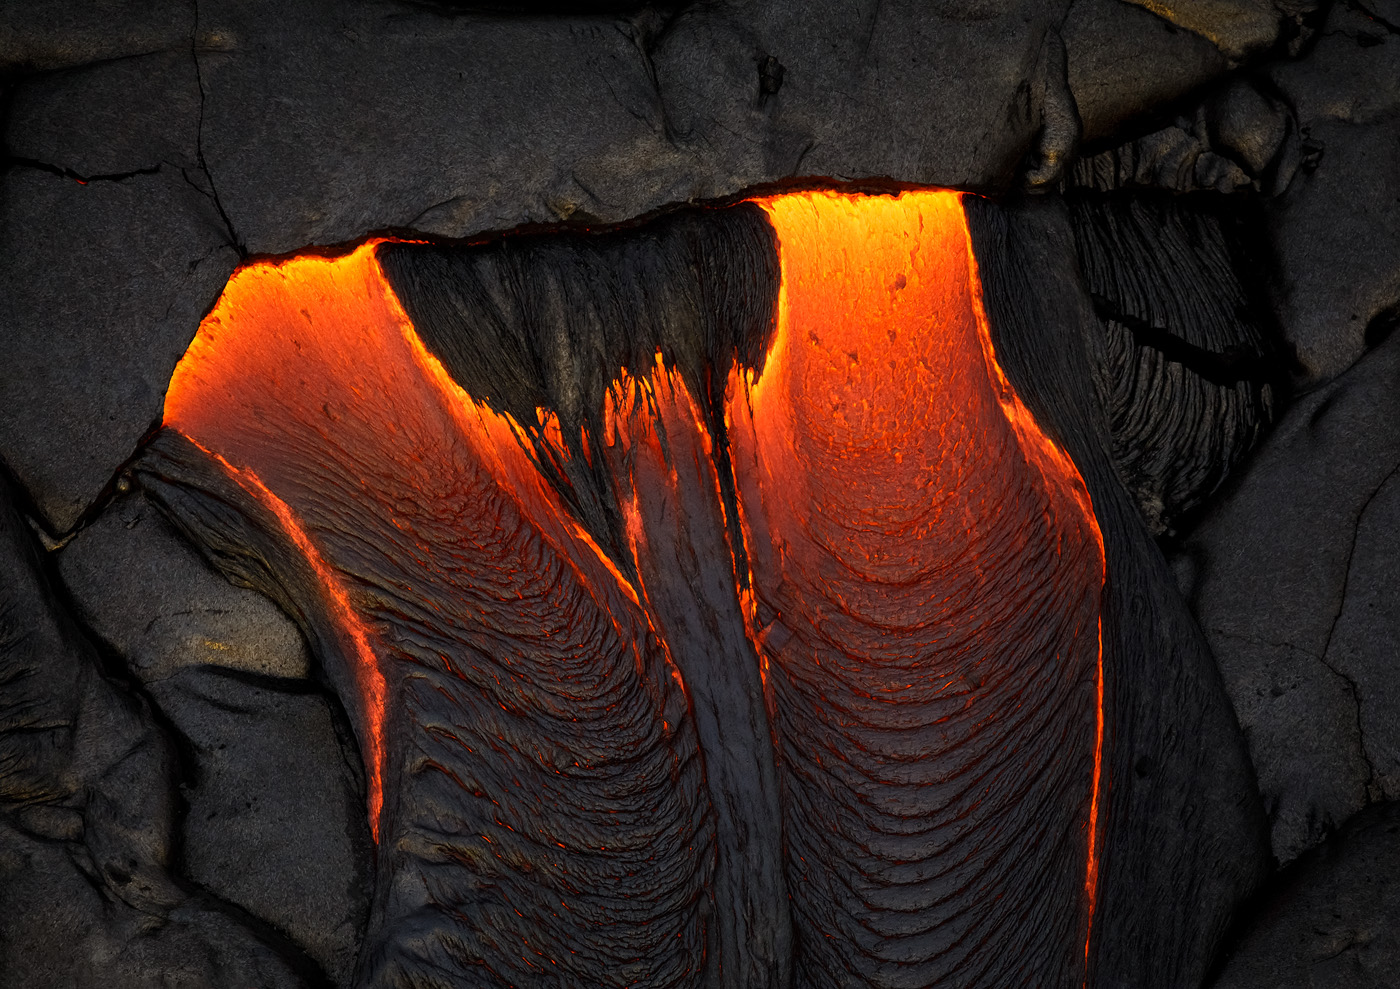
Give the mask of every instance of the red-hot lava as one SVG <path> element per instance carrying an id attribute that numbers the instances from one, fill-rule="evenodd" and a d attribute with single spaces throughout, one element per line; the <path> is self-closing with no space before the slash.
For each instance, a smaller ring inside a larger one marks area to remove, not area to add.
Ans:
<path id="1" fill-rule="evenodd" d="M 778 234 L 781 276 L 777 329 L 762 373 L 732 387 L 728 418 L 753 587 L 751 631 L 764 663 L 779 747 L 789 875 L 801 982 L 840 986 L 853 975 L 878 985 L 1067 985 L 1081 980 L 1096 881 L 1101 712 L 1099 604 L 1104 571 L 1102 544 L 1083 482 L 1072 462 L 1039 430 L 995 362 L 959 195 L 932 191 L 868 197 L 818 191 L 761 200 Z M 982 950 L 996 943 L 1017 944 L 1015 952 Z"/>
<path id="2" fill-rule="evenodd" d="M 801 192 L 760 201 L 778 234 L 781 274 L 776 330 L 762 370 L 732 373 L 726 412 L 744 547 L 729 546 L 715 443 L 695 398 L 665 362 L 620 376 L 606 402 L 604 437 L 583 437 L 582 451 L 606 467 L 626 526 L 627 566 L 608 559 L 537 470 L 518 424 L 475 401 L 420 340 L 367 244 L 348 256 L 257 263 L 237 273 L 177 369 L 167 397 L 165 424 L 198 445 L 273 519 L 313 576 L 318 604 L 337 628 L 369 782 L 369 814 L 381 851 L 369 971 L 474 971 L 494 984 L 528 984 L 560 969 L 583 984 L 694 985 L 712 947 L 764 938 L 763 974 L 785 953 L 789 901 L 799 985 L 1073 985 L 1082 978 L 1096 885 L 1102 710 L 1098 626 L 1104 555 L 1088 497 L 1074 465 L 1037 427 L 996 365 L 960 201 L 954 192 L 917 192 L 894 197 Z M 707 950 L 703 900 L 713 875 L 716 905 L 742 904 Z M 763 691 L 773 723 L 731 724 L 745 697 Z M 713 848 L 712 812 L 722 834 L 753 834 L 744 849 Z M 688 705 L 678 667 L 708 680 Z M 696 734 L 705 748 L 713 813 L 701 781 Z M 549 440 L 558 421 L 540 409 L 539 432 Z M 769 756 L 745 751 L 777 745 L 778 782 Z"/>
<path id="3" fill-rule="evenodd" d="M 713 862 L 712 836 L 694 735 L 675 671 L 626 584 L 560 506 L 526 456 L 515 425 L 470 401 L 419 341 L 367 245 L 348 256 L 259 263 L 237 273 L 176 371 L 167 399 L 165 422 L 215 457 L 254 501 L 271 512 L 314 570 L 321 606 L 341 628 L 357 696 L 344 698 L 360 737 L 369 779 L 369 810 L 378 841 L 380 880 L 364 975 L 370 983 L 425 969 L 475 971 L 494 984 L 536 984 L 542 978 L 597 985 L 693 985 L 704 958 L 703 894 Z"/>

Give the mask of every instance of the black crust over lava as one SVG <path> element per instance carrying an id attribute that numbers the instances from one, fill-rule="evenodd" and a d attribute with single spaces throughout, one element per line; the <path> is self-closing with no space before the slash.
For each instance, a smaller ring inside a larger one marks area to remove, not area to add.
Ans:
<path id="1" fill-rule="evenodd" d="M 965 201 L 998 361 L 1043 429 L 1066 448 L 1086 482 L 1104 541 L 1106 565 L 1103 611 L 1106 821 L 1088 985 L 1161 989 L 1200 985 L 1239 903 L 1258 887 L 1269 869 L 1265 818 L 1241 733 L 1210 652 L 1114 466 L 1111 430 L 1094 392 L 1092 363 L 1084 343 L 1097 317 L 1075 266 L 1072 224 L 1062 203 L 1052 200 L 999 203 L 970 198 Z"/>
<path id="2" fill-rule="evenodd" d="M 387 243 L 377 250 L 381 266 L 423 341 L 470 396 L 515 419 L 528 433 L 537 465 L 596 541 L 634 577 L 619 512 L 602 459 L 582 455 L 601 441 L 605 393 L 623 369 L 636 378 L 650 376 L 658 352 L 678 373 L 700 406 L 714 444 L 714 455 L 741 580 L 747 572 L 735 526 L 736 510 L 723 413 L 726 378 L 735 361 L 760 371 L 774 322 L 779 277 L 774 232 L 759 206 L 747 203 L 720 210 L 698 209 L 675 212 L 636 228 L 599 233 L 567 232 L 508 237 L 490 245 L 455 247 Z M 565 449 L 557 450 L 543 437 L 536 415 L 540 407 L 557 413 Z"/>

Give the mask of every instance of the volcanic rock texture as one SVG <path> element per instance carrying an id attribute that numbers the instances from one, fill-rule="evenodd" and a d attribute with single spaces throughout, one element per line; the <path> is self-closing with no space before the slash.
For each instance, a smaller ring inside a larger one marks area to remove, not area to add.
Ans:
<path id="1" fill-rule="evenodd" d="M 1390 985 L 1396 783 L 1396 326 L 1400 309 L 1400 10 L 1392 0 L 1011 0 L 1007 2 L 562 4 L 41 0 L 0 9 L 0 896 L 0 983 L 32 986 L 669 985 Z M 892 211 L 875 227 L 822 211 L 825 201 Z"/>

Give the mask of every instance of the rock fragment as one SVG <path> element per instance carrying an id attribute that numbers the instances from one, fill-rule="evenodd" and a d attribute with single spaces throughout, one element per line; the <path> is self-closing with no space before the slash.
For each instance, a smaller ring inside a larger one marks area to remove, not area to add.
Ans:
<path id="1" fill-rule="evenodd" d="M 0 274 L 0 334 L 6 342 L 5 360 L 0 362 L 0 456 L 16 474 L 49 526 L 59 532 L 70 530 L 160 415 L 161 398 L 174 366 L 238 260 L 212 203 L 173 166 L 118 181 L 81 182 L 23 166 L 0 176 L 0 251 L 7 260 Z"/>
<path id="2" fill-rule="evenodd" d="M 1400 338 L 1393 338 L 1343 376 L 1294 404 L 1259 450 L 1235 490 L 1214 508 L 1186 543 L 1181 561 L 1193 606 L 1215 654 L 1247 738 L 1271 819 L 1274 854 L 1285 863 L 1317 843 L 1371 799 L 1400 799 L 1400 724 L 1394 699 L 1400 696 L 1400 675 L 1396 675 L 1394 601 L 1400 587 L 1394 564 L 1395 532 L 1400 530 L 1400 407 Z"/>
<path id="3" fill-rule="evenodd" d="M 352 742 L 348 755 L 336 734 L 330 702 L 310 683 L 290 684 L 211 667 L 187 667 L 149 688 L 153 699 L 193 752 L 193 781 L 182 790 L 188 806 L 181 823 L 181 869 L 189 879 L 273 926 L 312 956 L 339 987 L 350 984 L 369 907 L 371 842 L 365 814 L 364 788 Z"/>
<path id="4" fill-rule="evenodd" d="M 122 656 L 135 677 L 147 684 L 169 678 L 189 666 L 212 667 L 269 677 L 296 679 L 310 676 L 310 659 L 304 642 L 293 622 L 262 594 L 234 586 L 217 574 L 145 498 L 136 492 L 115 500 L 93 523 L 79 532 L 58 554 L 58 568 L 81 620 Z"/>
<path id="5" fill-rule="evenodd" d="M 1352 989 L 1385 989 L 1393 985 L 1400 962 L 1400 816 L 1400 804 L 1388 803 L 1361 811 L 1324 845 L 1309 853 L 1279 877 L 1273 890 L 1263 898 L 1261 914 L 1247 925 L 1241 939 L 1230 954 L 1212 989 L 1310 989 L 1321 986 L 1346 986 Z"/>
<path id="6" fill-rule="evenodd" d="M 1300 385 L 1311 388 L 1341 373 L 1363 353 L 1400 302 L 1400 12 L 1391 5 L 1351 2 L 1334 4 L 1323 35 L 1303 61 L 1281 63 L 1270 76 L 1296 114 L 1302 141 L 1299 172 L 1270 211 L 1269 228 L 1278 270 L 1277 315 L 1286 338 L 1296 350 Z"/>

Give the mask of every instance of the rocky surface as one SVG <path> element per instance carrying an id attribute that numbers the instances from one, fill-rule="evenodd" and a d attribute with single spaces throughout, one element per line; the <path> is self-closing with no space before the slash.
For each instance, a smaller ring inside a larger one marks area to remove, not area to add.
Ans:
<path id="1" fill-rule="evenodd" d="M 351 742 L 346 751 L 337 735 L 330 702 L 311 684 L 252 678 L 214 667 L 187 667 L 149 688 L 152 699 L 192 752 L 192 773 L 182 792 L 187 805 L 180 827 L 182 872 L 191 880 L 273 926 L 317 960 L 335 985 L 349 985 L 368 911 L 371 846 L 357 752 Z"/>
<path id="2" fill-rule="evenodd" d="M 133 674 L 145 684 L 167 679 L 188 666 L 215 667 L 269 677 L 292 679 L 308 677 L 310 659 L 303 639 L 293 623 L 266 596 L 232 585 L 213 569 L 140 493 L 134 492 L 115 500 L 101 515 L 66 544 L 58 556 L 58 570 L 80 620 L 122 657 Z"/>
<path id="3" fill-rule="evenodd" d="M 1078 0 L 1070 8 L 1062 30 L 1068 57 L 1068 79 L 1082 122 L 1084 142 L 1091 148 L 1122 132 L 1125 126 L 1137 125 L 1227 73 L 1230 62 L 1211 42 L 1195 34 L 1180 30 L 1143 7 L 1117 0 Z"/>
<path id="4" fill-rule="evenodd" d="M 0 364 L 0 457 L 15 472 L 49 526 L 60 532 L 70 529 L 157 420 L 169 374 L 237 262 L 212 203 L 177 169 L 165 166 L 155 173 L 85 184 L 35 168 L 16 167 L 0 177 L 0 308 L 6 353 Z"/>
<path id="5" fill-rule="evenodd" d="M 303 984 L 295 952 L 288 958 L 214 898 L 190 889 L 172 875 L 174 754 L 142 698 L 101 673 L 97 653 L 64 612 L 51 591 L 31 532 L 11 503 L 9 483 L 0 474 L 0 962 L 6 984 L 42 987 L 102 985 L 125 989 L 157 984 L 226 987 L 253 985 L 291 989 Z"/>
<path id="6" fill-rule="evenodd" d="M 1369 801 L 1400 799 L 1400 687 L 1394 676 L 1400 541 L 1400 344 L 1385 339 L 1400 321 L 1400 7 L 1395 0 L 1335 0 L 1324 24 L 1314 0 L 955 0 L 806 4 L 587 5 L 595 16 L 518 17 L 512 4 L 315 1 L 294 6 L 226 0 L 32 0 L 0 6 L 0 122 L 7 168 L 0 176 L 0 452 L 46 535 L 73 536 L 51 562 L 66 586 L 63 607 L 50 594 L 23 527 L 7 512 L 0 561 L 0 669 L 0 730 L 0 980 L 29 985 L 284 985 L 349 979 L 364 913 L 362 783 L 294 625 L 265 598 L 223 582 L 137 494 L 110 499 L 115 475 L 159 417 L 168 374 L 243 251 L 283 253 L 390 228 L 456 238 L 527 224 L 616 222 L 676 203 L 794 179 L 890 179 L 990 189 L 1052 183 L 1083 141 L 1071 184 L 1129 197 L 1148 189 L 1230 194 L 1258 209 L 1277 321 L 1304 396 L 1174 561 L 1226 677 L 1272 817 L 1274 854 L 1299 861 L 1225 967 L 1218 985 L 1384 984 L 1394 970 L 1393 807 L 1339 825 Z M 1152 372 L 1129 389 L 1181 378 L 1176 365 L 1147 354 Z M 64 611 L 68 604 L 95 637 L 102 659 Z M 123 687 L 98 669 L 144 683 Z"/>
<path id="7" fill-rule="evenodd" d="M 29 0 L 0 6 L 0 74 L 54 70 L 96 62 L 183 48 L 188 50 L 193 22 L 195 0 Z"/>
<path id="8" fill-rule="evenodd" d="M 258 593 L 231 585 L 208 565 L 138 491 L 117 499 L 57 553 L 58 570 L 80 619 L 116 652 L 146 688 L 159 716 L 181 742 L 186 755 L 179 834 L 180 865 L 186 877 L 269 924 L 307 952 L 340 986 L 349 983 L 367 911 L 369 842 L 358 753 L 348 735 L 337 727 L 338 713 L 310 677 L 309 655 L 298 629 L 275 605 Z"/>
<path id="9" fill-rule="evenodd" d="M 1296 114 L 1302 140 L 1301 171 L 1269 212 L 1270 233 L 1276 254 L 1279 321 L 1297 356 L 1299 381 L 1308 388 L 1335 376 L 1355 361 L 1384 326 L 1392 325 L 1400 302 L 1400 5 L 1392 0 L 1339 0 L 1333 7 L 1322 36 L 1304 60 L 1279 64 L 1269 76 Z"/>
<path id="10" fill-rule="evenodd" d="M 1216 989 L 1313 989 L 1319 987 L 1346 987 L 1350 989 L 1384 989 L 1394 985 L 1400 962 L 1400 930 L 1395 921 L 1400 915 L 1400 805 L 1387 803 L 1362 811 L 1321 847 L 1304 856 L 1279 877 L 1272 890 L 1261 899 L 1261 913 L 1247 925 L 1212 986 Z"/>
<path id="11" fill-rule="evenodd" d="M 200 96 L 195 60 L 189 50 L 126 57 L 68 71 L 49 73 L 20 80 L 12 94 L 4 140 L 11 156 L 50 167 L 84 179 L 152 170 L 163 164 L 189 169 L 197 169 Z"/>
<path id="12" fill-rule="evenodd" d="M 205 90 L 204 151 L 216 187 L 238 234 L 250 251 L 275 253 L 356 238 L 371 230 L 399 227 L 453 238 L 528 223 L 618 222 L 678 201 L 728 196 L 754 185 L 799 176 L 870 177 L 974 187 L 1005 186 L 1036 145 L 1043 120 L 1068 106 L 1054 63 L 1054 40 L 1022 17 L 1021 3 L 994 4 L 970 17 L 956 8 L 909 4 L 805 7 L 779 3 L 697 5 L 668 23 L 592 18 L 538 20 L 454 15 L 388 2 L 347 5 L 324 1 L 300 5 L 200 3 L 201 73 Z"/>
<path id="13" fill-rule="evenodd" d="M 1196 613 L 1216 655 L 1247 738 L 1271 819 L 1275 855 L 1285 863 L 1321 840 L 1371 799 L 1400 799 L 1400 674 L 1396 665 L 1397 619 L 1394 605 L 1400 584 L 1395 562 L 1400 515 L 1400 339 L 1395 336 L 1339 379 L 1294 404 L 1259 450 L 1236 488 L 1211 512 L 1187 542 L 1177 563 Z"/>

